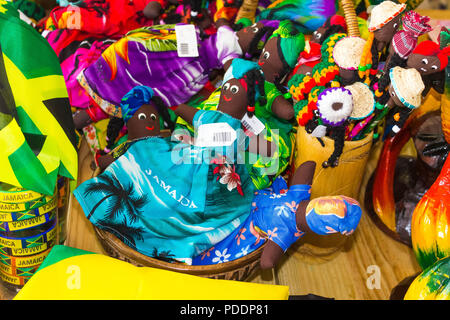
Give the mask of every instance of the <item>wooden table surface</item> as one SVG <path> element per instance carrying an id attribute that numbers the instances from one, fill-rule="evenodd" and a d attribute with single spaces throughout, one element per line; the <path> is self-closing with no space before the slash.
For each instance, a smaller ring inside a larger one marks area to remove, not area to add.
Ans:
<path id="1" fill-rule="evenodd" d="M 291 295 L 313 294 L 330 298 L 339 299 L 388 300 L 392 289 L 404 278 L 417 274 L 420 270 L 411 248 L 394 240 L 381 231 L 364 212 L 360 224 L 354 234 L 348 238 L 344 245 L 336 249 L 332 247 L 319 248 L 312 245 L 317 239 L 307 236 L 290 248 L 280 264 L 275 269 L 260 272 L 250 280 L 250 282 L 288 285 Z M 92 226 L 85 216 L 75 198 L 71 195 L 68 222 L 68 233 L 65 245 L 98 253 L 106 254 L 96 237 Z M 79 175 L 78 184 L 94 176 L 90 165 L 93 157 L 84 141 L 79 153 Z M 365 185 L 376 165 L 376 160 L 380 149 L 375 147 L 368 165 L 361 190 L 360 203 L 364 195 Z M 449 19 L 450 11 L 418 10 L 422 14 L 438 19 Z M 13 295 L 5 291 L 0 284 L 0 299 L 10 299 Z M 337 237 L 339 243 L 343 239 Z M 379 281 L 374 280 L 376 276 Z"/>

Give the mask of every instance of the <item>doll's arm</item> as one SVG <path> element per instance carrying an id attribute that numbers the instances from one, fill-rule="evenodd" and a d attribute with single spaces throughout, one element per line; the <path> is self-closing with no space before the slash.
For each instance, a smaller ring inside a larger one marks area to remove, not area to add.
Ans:
<path id="1" fill-rule="evenodd" d="M 282 95 L 281 95 L 274 99 L 274 100 L 271 107 L 272 109 L 273 114 L 279 118 L 286 120 L 291 120 L 295 115 L 294 109 L 292 103 L 284 98 Z"/>
<path id="2" fill-rule="evenodd" d="M 277 145 L 275 142 L 266 140 L 262 135 L 255 135 L 250 138 L 250 142 L 247 151 L 266 157 L 272 157 L 275 153 L 277 149 Z"/>
<path id="3" fill-rule="evenodd" d="M 191 125 L 193 125 L 193 120 L 195 116 L 195 115 L 199 110 L 195 108 L 185 104 L 181 104 L 175 109 L 174 110 L 175 114 L 180 117 L 184 120 Z"/>
<path id="4" fill-rule="evenodd" d="M 99 156 L 96 161 L 98 166 L 101 170 L 102 173 L 108 166 L 114 162 L 114 157 L 110 154 L 104 154 L 106 155 Z"/>

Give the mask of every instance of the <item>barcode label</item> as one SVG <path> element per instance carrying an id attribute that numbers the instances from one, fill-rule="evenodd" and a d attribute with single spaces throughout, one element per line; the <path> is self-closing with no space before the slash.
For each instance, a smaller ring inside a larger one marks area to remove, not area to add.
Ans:
<path id="1" fill-rule="evenodd" d="M 199 55 L 198 51 L 197 36 L 196 30 L 194 25 L 189 24 L 187 25 L 175 25 L 175 29 L 177 41 L 177 52 L 179 57 L 198 57 Z"/>
<path id="2" fill-rule="evenodd" d="M 189 53 L 189 43 L 179 43 L 180 51 L 181 55 L 188 55 Z"/>
<path id="3" fill-rule="evenodd" d="M 258 135 L 265 129 L 265 125 L 254 115 L 250 118 L 246 113 L 243 118 L 241 120 L 242 125 L 248 130 L 252 132 L 253 134 Z"/>
<path id="4" fill-rule="evenodd" d="M 199 147 L 215 147 L 228 146 L 232 145 L 237 138 L 237 134 L 235 130 L 227 123 L 212 123 L 208 124 L 203 124 L 198 127 L 197 134 L 195 141 L 195 145 Z"/>
<path id="5" fill-rule="evenodd" d="M 227 143 L 231 141 L 232 140 L 232 136 L 230 132 L 217 132 L 219 133 L 214 133 L 213 137 L 213 141 L 216 142 L 222 142 Z"/>

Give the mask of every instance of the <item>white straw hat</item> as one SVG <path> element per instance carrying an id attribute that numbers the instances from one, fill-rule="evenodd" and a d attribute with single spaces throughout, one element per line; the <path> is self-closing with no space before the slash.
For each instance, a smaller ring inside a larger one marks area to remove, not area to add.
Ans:
<path id="1" fill-rule="evenodd" d="M 422 92 L 425 87 L 420 74 L 416 69 L 412 68 L 406 69 L 399 67 L 395 67 L 390 70 L 390 74 L 391 84 L 397 97 L 403 104 L 405 106 L 409 108 L 414 109 L 420 106 L 421 102 L 421 98 Z"/>
<path id="2" fill-rule="evenodd" d="M 355 82 L 354 84 L 344 87 L 351 92 L 353 100 L 353 110 L 349 118 L 353 120 L 358 120 L 363 119 L 367 117 L 373 113 L 375 106 L 375 102 L 374 93 L 370 90 L 369 86 L 364 83 L 360 82 Z"/>
<path id="3" fill-rule="evenodd" d="M 370 33 L 381 28 L 392 20 L 406 9 L 406 4 L 398 4 L 391 1 L 384 1 L 377 5 L 372 9 L 369 21 L 368 30 Z"/>
<path id="4" fill-rule="evenodd" d="M 335 45 L 333 49 L 333 57 L 336 63 L 340 68 L 344 69 L 353 70 L 357 70 L 361 59 L 366 41 L 362 38 L 353 36 L 354 37 L 345 37 L 338 41 Z"/>

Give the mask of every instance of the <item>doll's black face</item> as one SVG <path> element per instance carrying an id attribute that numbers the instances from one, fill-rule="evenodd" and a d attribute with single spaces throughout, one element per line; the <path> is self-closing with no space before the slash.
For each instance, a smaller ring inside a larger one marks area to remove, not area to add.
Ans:
<path id="1" fill-rule="evenodd" d="M 159 114 L 156 107 L 150 104 L 146 104 L 139 108 L 133 116 L 127 123 L 128 133 L 128 137 L 130 140 L 152 136 L 158 136 L 160 133 L 160 129 Z"/>
<path id="2" fill-rule="evenodd" d="M 357 79 L 357 70 L 351 70 L 347 69 L 339 68 L 339 74 L 342 79 L 342 85 L 346 86 L 354 83 Z"/>
<path id="3" fill-rule="evenodd" d="M 321 26 L 323 27 L 320 27 L 315 31 L 313 33 L 310 40 L 312 42 L 320 44 L 322 40 L 323 36 L 327 29 L 328 28 Z"/>
<path id="4" fill-rule="evenodd" d="M 438 57 L 436 56 L 426 56 L 419 54 L 411 54 L 408 58 L 407 62 L 407 66 L 410 68 L 414 68 L 414 69 L 418 70 L 421 75 L 427 75 L 435 73 L 440 71 L 440 61 Z"/>
<path id="5" fill-rule="evenodd" d="M 313 67 L 305 65 L 302 65 L 298 67 L 296 71 L 296 74 L 301 74 L 305 75 L 312 76 Z"/>
<path id="6" fill-rule="evenodd" d="M 283 69 L 283 65 L 282 58 L 279 54 L 278 47 L 280 39 L 277 37 L 273 37 L 267 42 L 263 49 L 259 58 L 258 62 L 264 74 L 267 81 L 273 83 L 275 79 L 279 76 Z"/>
<path id="7" fill-rule="evenodd" d="M 374 31 L 374 37 L 381 43 L 379 44 L 383 46 L 391 41 L 394 35 L 398 30 L 400 23 L 401 16 L 399 15 L 388 23 L 379 29 Z M 380 47 L 378 50 L 381 51 Z"/>
<path id="8" fill-rule="evenodd" d="M 247 110 L 247 93 L 245 89 L 242 85 L 239 80 L 235 79 L 231 79 L 222 86 L 220 98 L 217 110 L 218 110 L 240 120 L 243 117 Z"/>
<path id="9" fill-rule="evenodd" d="M 388 103 L 389 107 L 399 106 L 403 106 L 403 104 L 395 92 L 393 85 L 390 85 L 388 90 L 389 90 L 390 99 L 389 99 Z"/>
<path id="10" fill-rule="evenodd" d="M 238 38 L 238 42 L 244 54 L 250 51 L 250 45 L 254 38 L 257 36 L 264 26 L 263 24 L 258 22 L 250 26 L 244 28 L 237 32 L 236 34 Z"/>

